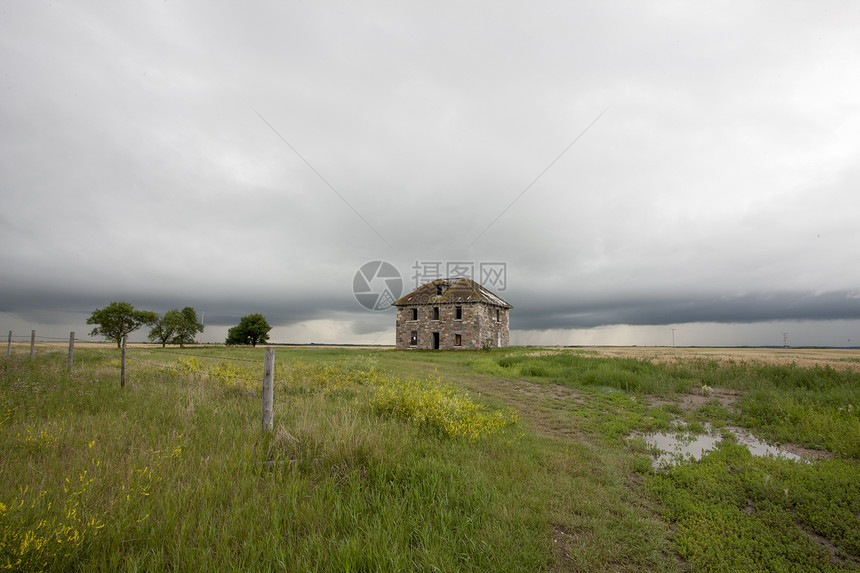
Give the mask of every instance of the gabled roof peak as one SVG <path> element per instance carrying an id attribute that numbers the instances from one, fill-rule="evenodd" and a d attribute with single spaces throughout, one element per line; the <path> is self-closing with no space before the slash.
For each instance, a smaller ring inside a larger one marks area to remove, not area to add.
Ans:
<path id="1" fill-rule="evenodd" d="M 456 278 L 440 278 L 425 284 L 391 304 L 395 306 L 402 306 L 426 304 L 465 303 L 483 303 L 509 309 L 514 307 L 488 289 L 469 278 L 460 277 Z"/>

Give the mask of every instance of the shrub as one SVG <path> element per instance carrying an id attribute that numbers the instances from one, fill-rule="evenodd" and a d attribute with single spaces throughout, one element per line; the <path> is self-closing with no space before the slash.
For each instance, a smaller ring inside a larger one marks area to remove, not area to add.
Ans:
<path id="1" fill-rule="evenodd" d="M 369 405 L 377 415 L 395 418 L 427 426 L 452 439 L 480 440 L 494 434 L 518 421 L 518 414 L 510 408 L 503 410 L 492 410 L 474 401 L 464 392 L 438 378 L 429 377 L 423 380 L 412 378 L 405 379 L 389 377 L 378 380 L 370 395 Z"/>

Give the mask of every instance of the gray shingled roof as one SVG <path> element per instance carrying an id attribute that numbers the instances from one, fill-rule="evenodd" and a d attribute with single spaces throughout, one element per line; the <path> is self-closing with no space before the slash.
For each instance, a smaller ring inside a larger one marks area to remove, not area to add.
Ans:
<path id="1" fill-rule="evenodd" d="M 426 284 L 411 293 L 404 296 L 391 304 L 395 306 L 405 306 L 425 304 L 483 303 L 509 309 L 514 307 L 498 296 L 473 280 L 466 278 L 454 278 L 452 279 L 439 279 Z M 443 285 L 443 290 L 441 294 L 437 295 L 437 285 Z"/>

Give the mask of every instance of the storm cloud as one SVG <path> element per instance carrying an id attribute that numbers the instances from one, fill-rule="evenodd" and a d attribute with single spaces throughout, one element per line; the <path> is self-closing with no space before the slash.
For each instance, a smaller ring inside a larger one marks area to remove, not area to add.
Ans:
<path id="1" fill-rule="evenodd" d="M 860 8 L 851 2 L 603 3 L 533 2 L 488 6 L 457 3 L 258 3 L 251 7 L 222 2 L 105 5 L 83 1 L 66 3 L 30 2 L 7 6 L 0 22 L 0 204 L 0 328 L 56 331 L 81 325 L 92 310 L 119 299 L 158 312 L 190 305 L 203 313 L 212 342 L 244 314 L 262 312 L 287 342 L 392 342 L 393 314 L 365 310 L 352 295 L 353 275 L 366 261 L 389 261 L 401 271 L 404 290 L 414 288 L 422 263 L 504 263 L 505 284 L 487 286 L 514 305 L 510 323 L 515 331 L 561 331 L 618 325 L 747 324 L 798 321 L 818 324 L 808 344 L 842 344 L 854 328 L 860 341 L 860 224 L 860 36 L 855 32 Z"/>

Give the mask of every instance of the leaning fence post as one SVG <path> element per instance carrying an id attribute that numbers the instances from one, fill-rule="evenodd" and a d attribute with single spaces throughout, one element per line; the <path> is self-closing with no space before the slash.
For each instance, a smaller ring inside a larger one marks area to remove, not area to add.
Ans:
<path id="1" fill-rule="evenodd" d="M 122 341 L 121 364 L 121 387 L 125 387 L 126 377 L 126 345 L 127 337 L 123 335 Z"/>
<path id="2" fill-rule="evenodd" d="M 32 330 L 31 334 L 30 353 L 30 360 L 33 361 L 35 356 L 35 335 L 36 331 Z"/>
<path id="3" fill-rule="evenodd" d="M 11 357 L 12 351 L 11 353 L 12 339 L 12 330 L 10 330 L 8 335 L 7 350 L 7 356 Z"/>
<path id="4" fill-rule="evenodd" d="M 69 344 L 68 361 L 69 373 L 71 373 L 73 365 L 74 347 L 75 331 L 70 332 Z"/>
<path id="5" fill-rule="evenodd" d="M 265 350 L 264 361 L 264 372 L 262 402 L 262 426 L 264 431 L 271 431 L 273 428 L 273 389 L 275 356 L 275 350 L 269 348 Z"/>

